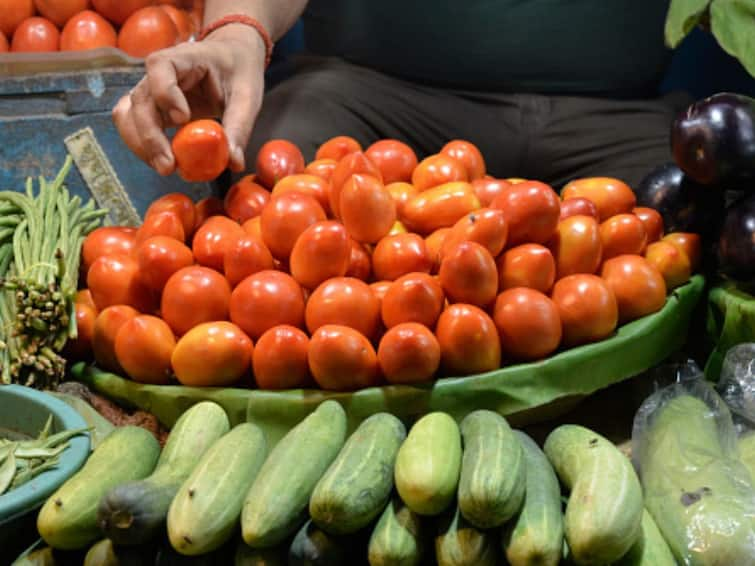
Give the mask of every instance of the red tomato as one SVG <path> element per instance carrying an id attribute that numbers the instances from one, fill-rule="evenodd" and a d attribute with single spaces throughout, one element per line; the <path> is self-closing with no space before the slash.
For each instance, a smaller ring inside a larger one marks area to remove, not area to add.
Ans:
<path id="1" fill-rule="evenodd" d="M 380 303 L 371 288 L 364 282 L 358 279 L 346 277 L 336 277 L 326 281 L 314 290 L 307 301 L 305 316 L 307 328 L 312 335 L 321 326 L 332 324 L 347 326 L 370 338 L 374 336 L 378 328 L 380 317 Z"/>
<path id="2" fill-rule="evenodd" d="M 411 182 L 420 192 L 445 184 L 458 181 L 469 181 L 466 168 L 464 164 L 450 156 L 443 154 L 435 154 L 426 158 L 417 165 L 412 173 Z"/>
<path id="3" fill-rule="evenodd" d="M 377 354 L 379 364 L 386 381 L 392 384 L 410 384 L 431 381 L 440 364 L 440 346 L 437 339 L 430 329 L 420 324 L 408 322 L 395 326 L 387 331 L 380 342 Z"/>
<path id="4" fill-rule="evenodd" d="M 538 244 L 525 244 L 509 249 L 497 258 L 497 266 L 499 277 L 499 290 L 503 291 L 507 289 L 519 287 L 527 287 L 543 293 L 549 292 L 555 280 L 556 270 L 555 260 L 549 249 Z"/>
<path id="5" fill-rule="evenodd" d="M 88 306 L 92 308 L 95 312 L 96 315 L 98 312 L 90 291 L 87 289 L 82 289 L 77 292 L 75 298 L 75 304 L 80 304 Z"/>
<path id="6" fill-rule="evenodd" d="M 378 242 L 372 254 L 372 265 L 376 279 L 392 281 L 408 273 L 417 272 L 429 273 L 432 268 L 432 261 L 427 249 L 425 242 L 421 236 L 411 233 L 405 233 L 385 237 Z"/>
<path id="7" fill-rule="evenodd" d="M 480 208 L 480 202 L 469 183 L 463 182 L 451 182 L 423 191 L 405 204 L 402 222 L 410 229 L 422 235 L 426 235 L 440 228 L 453 226 L 460 218 Z"/>
<path id="8" fill-rule="evenodd" d="M 331 186 L 329 195 L 330 209 L 335 217 L 340 217 L 340 198 L 342 187 L 353 174 L 362 174 L 371 176 L 376 178 L 382 183 L 382 176 L 378 168 L 360 151 L 349 154 L 342 158 L 337 164 L 333 172 L 331 180 Z"/>
<path id="9" fill-rule="evenodd" d="M 254 176 L 248 175 L 241 179 L 230 188 L 224 199 L 224 206 L 225 214 L 238 223 L 242 224 L 248 220 L 260 215 L 264 207 L 269 201 L 271 197 L 271 193 L 266 189 L 253 181 Z"/>
<path id="10" fill-rule="evenodd" d="M 641 254 L 645 248 L 647 240 L 647 234 L 643 223 L 636 215 L 631 214 L 619 214 L 611 217 L 602 223 L 599 228 L 602 250 L 602 258 L 604 262 L 613 257 L 624 254 Z"/>
<path id="11" fill-rule="evenodd" d="M 328 324 L 317 329 L 312 335 L 308 351 L 308 361 L 310 370 L 315 380 L 321 388 L 326 390 L 343 391 L 355 390 L 378 385 L 380 381 L 377 356 L 371 343 L 367 338 L 352 328 L 334 324 Z"/>
<path id="12" fill-rule="evenodd" d="M 208 219 L 195 233 L 192 244 L 194 255 L 198 264 L 223 272 L 224 267 L 225 255 L 234 243 L 246 234 L 240 225 L 225 216 L 216 216 Z"/>
<path id="13" fill-rule="evenodd" d="M 409 273 L 399 278 L 390 285 L 381 301 L 381 317 L 387 329 L 406 322 L 415 322 L 430 328 L 434 327 L 443 308 L 445 299 L 443 289 L 435 278 L 425 273 Z"/>
<path id="14" fill-rule="evenodd" d="M 123 324 L 118 331 L 115 342 L 115 351 L 118 362 L 128 376 L 135 381 L 148 384 L 168 384 L 172 375 L 171 362 L 171 357 L 176 344 L 175 338 L 169 326 L 160 318 L 148 315 L 141 315 L 130 319 Z"/>
<path id="15" fill-rule="evenodd" d="M 645 253 L 645 257 L 651 265 L 657 269 L 663 277 L 668 290 L 673 289 L 689 281 L 692 271 L 689 259 L 684 251 L 678 247 L 667 241 L 657 241 L 648 245 Z"/>
<path id="16" fill-rule="evenodd" d="M 173 352 L 171 363 L 177 379 L 184 386 L 198 386 L 223 387 L 232 385 L 248 374 L 254 351 L 253 342 L 242 330 L 232 323 L 224 321 L 216 321 L 201 324 L 193 328 L 180 338 Z"/>
<path id="17" fill-rule="evenodd" d="M 194 233 L 195 226 L 198 226 L 197 219 L 197 211 L 191 198 L 182 193 L 169 193 L 152 202 L 145 213 L 145 219 L 156 213 L 168 211 L 174 213 L 180 218 L 184 233 L 187 237 Z"/>
<path id="18" fill-rule="evenodd" d="M 536 243 L 543 244 L 549 241 L 553 235 L 559 222 L 560 206 L 560 201 L 557 195 L 549 185 L 535 181 L 528 181 L 512 185 L 504 190 L 491 204 L 492 208 L 502 209 L 509 226 L 508 237 L 508 245 L 513 246 L 528 243 Z"/>
<path id="19" fill-rule="evenodd" d="M 282 260 L 288 260 L 297 239 L 305 229 L 315 223 L 326 220 L 326 215 L 322 208 L 315 198 L 298 192 L 288 192 L 272 196 L 268 205 L 263 209 L 260 222 L 261 232 L 263 240 L 275 258 Z"/>
<path id="20" fill-rule="evenodd" d="M 382 308 L 382 302 L 388 290 L 394 282 L 392 281 L 377 281 L 369 285 L 371 289 L 380 302 Z"/>
<path id="21" fill-rule="evenodd" d="M 508 225 L 502 210 L 493 208 L 482 208 L 463 217 L 451 228 L 444 241 L 441 251 L 441 258 L 452 248 L 461 242 L 468 241 L 476 242 L 488 249 L 492 256 L 496 256 L 500 254 L 506 243 L 508 232 Z"/>
<path id="22" fill-rule="evenodd" d="M 176 27 L 178 34 L 178 42 L 188 41 L 191 37 L 194 30 L 194 25 L 190 16 L 185 10 L 182 10 L 170 5 L 163 4 L 159 7 L 164 10 L 171 19 Z"/>
<path id="23" fill-rule="evenodd" d="M 60 38 L 60 33 L 57 28 L 52 22 L 45 18 L 39 17 L 32 17 L 21 22 L 16 29 L 13 35 L 11 45 L 11 51 L 18 52 L 50 52 L 59 50 Z"/>
<path id="24" fill-rule="evenodd" d="M 349 267 L 352 250 L 351 242 L 344 226 L 335 221 L 322 221 L 309 226 L 297 239 L 290 257 L 290 270 L 293 277 L 299 284 L 308 289 L 314 289 L 324 281 L 333 277 L 341 277 L 345 275 Z"/>
<path id="25" fill-rule="evenodd" d="M 34 4 L 38 12 L 59 28 L 62 28 L 69 19 L 76 14 L 89 8 L 89 0 L 34 0 Z"/>
<path id="26" fill-rule="evenodd" d="M 193 229 L 189 233 L 193 234 L 207 219 L 213 216 L 224 215 L 225 212 L 223 200 L 214 196 L 209 196 L 197 202 L 195 206 L 195 223 Z"/>
<path id="27" fill-rule="evenodd" d="M 383 178 L 384 183 L 388 184 L 401 181 L 410 181 L 412 173 L 418 162 L 415 152 L 407 145 L 401 141 L 390 139 L 382 139 L 372 144 L 365 152 L 367 158 L 375 164 L 380 171 Z"/>
<path id="28" fill-rule="evenodd" d="M 166 11 L 156 6 L 148 6 L 133 13 L 124 23 L 118 32 L 118 48 L 134 57 L 143 58 L 156 51 L 173 46 L 177 43 L 179 36 L 178 30 L 173 20 Z"/>
<path id="29" fill-rule="evenodd" d="M 501 361 L 500 340 L 494 323 L 490 316 L 481 309 L 472 305 L 457 303 L 446 308 L 439 318 L 435 333 L 440 345 L 442 366 L 447 376 L 461 376 L 491 371 L 499 368 Z"/>
<path id="30" fill-rule="evenodd" d="M 8 52 L 9 50 L 9 44 L 7 39 L 5 35 L 1 30 L 0 32 L 0 53 Z"/>
<path id="31" fill-rule="evenodd" d="M 645 258 L 635 255 L 620 255 L 604 262 L 601 272 L 601 276 L 616 297 L 619 313 L 619 323 L 625 323 L 660 310 L 665 305 L 666 297 L 666 285 L 661 273 L 649 262 Z"/>
<path id="32" fill-rule="evenodd" d="M 166 210 L 148 215 L 137 231 L 135 238 L 137 247 L 146 240 L 156 236 L 164 236 L 172 238 L 182 243 L 185 241 L 185 234 L 181 218 L 174 212 Z"/>
<path id="33" fill-rule="evenodd" d="M 315 160 L 328 159 L 332 159 L 337 161 L 349 154 L 354 152 L 363 151 L 359 142 L 350 136 L 336 136 L 328 140 L 318 147 L 315 156 Z"/>
<path id="34" fill-rule="evenodd" d="M 592 216 L 571 216 L 560 222 L 557 227 L 556 233 L 548 245 L 556 262 L 557 279 L 577 273 L 594 273 L 600 265 L 602 249 L 598 223 Z"/>
<path id="35" fill-rule="evenodd" d="M 599 218 L 598 210 L 595 204 L 587 198 L 581 197 L 573 197 L 562 200 L 560 207 L 560 220 L 576 215 L 591 216 L 598 220 Z"/>
<path id="36" fill-rule="evenodd" d="M 170 276 L 180 269 L 193 265 L 194 257 L 191 250 L 184 244 L 172 238 L 163 236 L 155 236 L 144 241 L 137 249 L 136 256 L 141 280 L 153 291 L 161 292 Z"/>
<path id="37" fill-rule="evenodd" d="M 494 199 L 502 193 L 510 184 L 504 180 L 492 178 L 478 178 L 471 182 L 474 191 L 482 206 L 486 207 L 490 205 Z"/>
<path id="38" fill-rule="evenodd" d="M 154 3 L 153 0 L 91 0 L 93 6 L 96 11 L 116 24 L 123 24 L 128 18 L 131 15 L 138 10 Z"/>
<path id="39" fill-rule="evenodd" d="M 562 335 L 562 329 L 557 307 L 549 297 L 538 291 L 522 287 L 509 289 L 499 294 L 496 300 L 493 312 L 493 318 L 501 340 L 503 354 L 517 360 L 529 361 L 545 358 L 558 348 Z"/>
<path id="40" fill-rule="evenodd" d="M 350 238 L 350 255 L 349 264 L 345 276 L 359 279 L 363 281 L 368 281 L 372 272 L 372 260 L 369 252 L 364 245 Z"/>
<path id="41" fill-rule="evenodd" d="M 34 5 L 32 0 L 0 0 L 0 30 L 6 37 L 12 37 L 15 29 L 22 21 L 33 16 L 35 10 Z"/>
<path id="42" fill-rule="evenodd" d="M 90 267 L 99 257 L 109 255 L 130 255 L 136 247 L 136 229 L 129 227 L 116 227 L 105 226 L 94 229 L 85 239 L 82 246 L 81 256 L 82 268 L 86 273 Z"/>
<path id="43" fill-rule="evenodd" d="M 567 276 L 557 281 L 554 286 L 551 298 L 557 307 L 562 325 L 562 331 L 563 343 L 568 347 L 601 340 L 612 334 L 616 327 L 618 319 L 618 307 L 615 295 L 605 281 L 596 275 L 588 274 L 576 274 Z"/>
<path id="44" fill-rule="evenodd" d="M 407 202 L 420 193 L 414 186 L 409 183 L 403 182 L 395 182 L 385 185 L 385 187 L 391 195 L 396 205 L 397 215 L 400 219 L 403 214 L 403 209 Z"/>
<path id="45" fill-rule="evenodd" d="M 231 289 L 227 280 L 215 270 L 200 266 L 192 266 L 181 269 L 173 274 L 166 283 L 163 290 L 161 306 L 161 315 L 177 336 L 181 336 L 197 325 L 206 322 L 226 320 L 228 318 Z"/>
<path id="46" fill-rule="evenodd" d="M 286 176 L 303 172 L 305 167 L 303 155 L 297 146 L 286 140 L 277 139 L 266 142 L 260 149 L 256 158 L 256 173 L 259 181 L 264 187 L 272 189 L 278 181 Z"/>
<path id="47" fill-rule="evenodd" d="M 261 222 L 261 218 L 262 217 L 258 216 L 248 220 L 242 225 L 242 229 L 244 230 L 245 234 L 256 237 L 262 241 Z"/>
<path id="48" fill-rule="evenodd" d="M 85 10 L 71 17 L 62 29 L 60 37 L 60 51 L 74 51 L 94 49 L 104 47 L 116 47 L 117 39 L 116 31 L 110 23 L 97 13 L 89 10 Z"/>
<path id="49" fill-rule="evenodd" d="M 672 232 L 663 237 L 661 241 L 666 241 L 680 248 L 686 254 L 690 261 L 693 272 L 699 268 L 702 258 L 702 247 L 700 236 L 694 233 L 676 232 Z"/>
<path id="50" fill-rule="evenodd" d="M 339 210 L 344 225 L 351 238 L 364 243 L 375 243 L 388 233 L 396 221 L 396 205 L 391 195 L 378 179 L 363 174 L 353 174 L 342 186 L 339 204 Z"/>
<path id="51" fill-rule="evenodd" d="M 490 305 L 496 296 L 498 288 L 498 276 L 495 261 L 489 251 L 481 245 L 475 242 L 466 241 L 449 250 L 442 259 L 439 274 L 441 284 L 450 302 L 471 304 L 482 307 Z"/>
<path id="52" fill-rule="evenodd" d="M 154 295 L 141 280 L 137 260 L 131 256 L 121 255 L 107 255 L 99 258 L 93 263 L 87 273 L 87 284 L 98 310 L 114 305 L 129 305 L 142 312 L 151 312 L 154 308 L 156 300 Z"/>
<path id="53" fill-rule="evenodd" d="M 574 197 L 583 197 L 592 201 L 597 207 L 599 219 L 601 222 L 617 214 L 628 213 L 636 206 L 636 198 L 630 187 L 618 179 L 603 177 L 592 177 L 570 181 L 562 190 L 562 196 L 564 200 Z"/>
<path id="54" fill-rule="evenodd" d="M 118 373 L 124 372 L 117 359 L 115 349 L 116 336 L 122 325 L 129 320 L 139 315 L 138 311 L 128 305 L 114 305 L 104 309 L 96 317 L 92 333 L 92 347 L 96 363 L 100 368 Z"/>
<path id="55" fill-rule="evenodd" d="M 319 177 L 328 183 L 330 183 L 338 160 L 327 158 L 318 159 L 309 163 L 305 168 L 304 173 L 313 175 Z"/>
<path id="56" fill-rule="evenodd" d="M 300 174 L 290 175 L 277 182 L 271 194 L 276 195 L 286 192 L 297 191 L 314 197 L 323 208 L 327 214 L 330 210 L 329 196 L 330 188 L 330 183 L 319 176 L 304 173 Z"/>
<path id="57" fill-rule="evenodd" d="M 274 266 L 273 257 L 260 238 L 254 236 L 246 235 L 238 238 L 232 242 L 226 250 L 223 270 L 231 286 L 234 287 L 247 277 L 264 270 L 272 270 Z"/>
<path id="58" fill-rule="evenodd" d="M 441 252 L 444 242 L 451 230 L 451 228 L 447 227 L 437 229 L 425 238 L 425 242 L 428 254 L 432 262 L 431 273 L 437 273 L 440 267 L 441 257 Z"/>
<path id="59" fill-rule="evenodd" d="M 76 338 L 70 339 L 67 342 L 64 351 L 64 355 L 68 360 L 75 361 L 85 361 L 90 359 L 93 353 L 92 344 L 94 325 L 97 315 L 96 309 L 91 305 L 80 302 L 76 302 L 74 306 L 75 312 L 77 334 Z"/>
<path id="60" fill-rule="evenodd" d="M 312 383 L 308 363 L 309 338 L 303 331 L 298 328 L 288 325 L 278 325 L 267 330 L 259 339 L 256 345 L 253 360 L 253 369 L 257 386 L 261 389 L 277 390 L 309 387 Z"/>
<path id="61" fill-rule="evenodd" d="M 479 149 L 473 143 L 463 140 L 452 140 L 443 147 L 440 152 L 453 158 L 462 163 L 466 170 L 468 180 L 471 181 L 484 178 L 486 173 L 486 168 L 484 159 Z"/>
<path id="62" fill-rule="evenodd" d="M 660 240 L 664 233 L 664 224 L 663 219 L 659 212 L 653 208 L 643 207 L 636 207 L 631 211 L 643 222 L 647 236 L 647 243 L 649 244 Z"/>
<path id="63" fill-rule="evenodd" d="M 303 328 L 305 304 L 302 288 L 291 276 L 280 271 L 264 270 L 249 276 L 236 286 L 231 297 L 230 312 L 231 320 L 254 339 L 259 339 L 268 329 L 281 324 L 286 324 Z"/>
<path id="64" fill-rule="evenodd" d="M 208 119 L 201 119 L 188 123 L 180 128 L 172 140 L 172 149 L 175 157 L 178 173 L 185 181 L 194 182 L 212 181 L 228 168 L 230 156 L 229 143 L 223 127 L 216 121 Z M 158 8 L 154 8 L 159 12 L 168 17 Z"/>

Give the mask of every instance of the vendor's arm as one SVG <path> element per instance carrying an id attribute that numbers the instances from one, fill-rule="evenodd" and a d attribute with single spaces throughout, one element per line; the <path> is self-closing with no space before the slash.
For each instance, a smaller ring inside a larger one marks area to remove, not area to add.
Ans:
<path id="1" fill-rule="evenodd" d="M 244 170 L 244 150 L 262 101 L 266 52 L 266 46 L 260 34 L 251 26 L 241 23 L 232 23 L 217 29 L 200 42 L 184 43 L 152 54 L 146 58 L 146 75 L 131 92 L 120 100 L 113 111 L 114 121 L 126 144 L 142 159 L 163 175 L 171 174 L 175 168 L 174 158 L 164 129 L 203 117 L 221 117 L 228 136 L 231 149 L 231 168 L 236 171 Z M 306 0 L 207 0 L 205 7 L 205 26 L 230 14 L 243 14 L 259 20 L 275 42 L 295 23 L 306 5 Z"/>

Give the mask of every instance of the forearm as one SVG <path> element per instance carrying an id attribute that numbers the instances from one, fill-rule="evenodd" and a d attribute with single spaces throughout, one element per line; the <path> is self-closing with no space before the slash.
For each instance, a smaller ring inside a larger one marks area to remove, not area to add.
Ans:
<path id="1" fill-rule="evenodd" d="M 231 14 L 243 14 L 255 18 L 263 25 L 270 35 L 273 41 L 277 41 L 281 37 L 293 26 L 302 13 L 308 0 L 206 0 L 204 15 L 204 25 L 209 24 L 224 16 Z"/>

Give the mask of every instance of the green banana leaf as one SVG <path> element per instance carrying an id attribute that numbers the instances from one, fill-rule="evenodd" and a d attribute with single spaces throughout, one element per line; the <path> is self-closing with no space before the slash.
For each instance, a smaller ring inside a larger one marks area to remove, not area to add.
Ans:
<path id="1" fill-rule="evenodd" d="M 201 400 L 213 400 L 225 408 L 232 423 L 253 421 L 262 427 L 271 443 L 277 442 L 285 433 L 326 399 L 337 399 L 345 408 L 352 431 L 366 416 L 386 410 L 409 423 L 429 411 L 444 410 L 459 420 L 474 409 L 490 409 L 508 417 L 515 424 L 522 425 L 545 420 L 572 406 L 580 399 L 612 384 L 639 374 L 661 362 L 684 344 L 692 313 L 704 290 L 704 277 L 696 275 L 685 285 L 674 290 L 661 311 L 624 325 L 611 337 L 603 341 L 563 351 L 543 361 L 509 366 L 492 372 L 459 378 L 444 378 L 425 386 L 384 386 L 348 393 L 313 390 L 266 391 L 249 389 L 143 385 L 81 364 L 72 369 L 73 376 L 113 400 L 152 412 L 166 426 L 170 427 L 187 408 Z"/>
<path id="2" fill-rule="evenodd" d="M 738 344 L 755 341 L 755 297 L 739 288 L 731 281 L 718 286 L 711 288 L 708 296 L 707 313 L 707 332 L 709 337 L 715 345 L 706 363 L 705 372 L 706 378 L 713 381 L 717 381 L 720 375 L 725 355 L 730 348 Z"/>

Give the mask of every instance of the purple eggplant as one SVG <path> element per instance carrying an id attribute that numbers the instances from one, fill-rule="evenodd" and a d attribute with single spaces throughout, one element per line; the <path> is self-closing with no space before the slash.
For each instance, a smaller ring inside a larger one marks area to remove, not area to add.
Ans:
<path id="1" fill-rule="evenodd" d="M 675 162 L 690 178 L 702 184 L 751 191 L 755 191 L 755 99 L 732 93 L 720 93 L 693 103 L 673 121 L 671 132 L 671 146 Z"/>
<path id="2" fill-rule="evenodd" d="M 718 242 L 718 266 L 720 271 L 732 279 L 746 283 L 755 283 L 755 193 L 744 197 L 728 206 Z"/>

